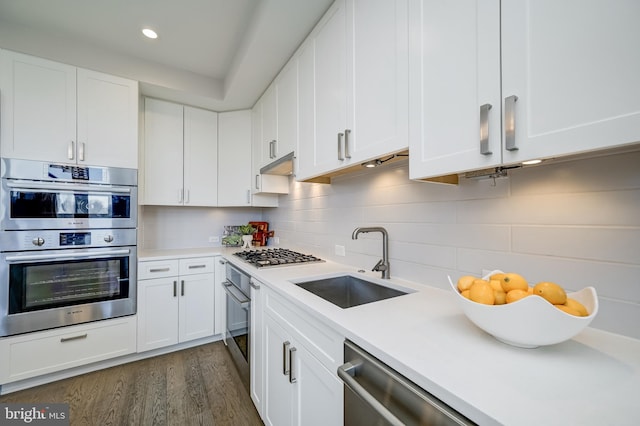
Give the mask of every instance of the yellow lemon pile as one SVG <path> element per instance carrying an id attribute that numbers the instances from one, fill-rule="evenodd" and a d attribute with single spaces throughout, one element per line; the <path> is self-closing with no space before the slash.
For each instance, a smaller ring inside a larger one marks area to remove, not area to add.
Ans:
<path id="1" fill-rule="evenodd" d="M 488 280 L 469 275 L 463 276 L 458 280 L 457 287 L 462 296 L 475 302 L 490 305 L 500 305 L 514 302 L 530 295 L 536 295 L 540 296 L 562 311 L 575 316 L 589 316 L 587 309 L 578 301 L 567 297 L 565 290 L 560 285 L 550 282 L 540 282 L 531 287 L 523 276 L 516 273 L 497 273 L 490 276 Z"/>

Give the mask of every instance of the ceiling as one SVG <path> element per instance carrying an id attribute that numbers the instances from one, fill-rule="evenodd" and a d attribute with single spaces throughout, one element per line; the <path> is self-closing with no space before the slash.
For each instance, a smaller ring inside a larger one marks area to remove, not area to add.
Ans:
<path id="1" fill-rule="evenodd" d="M 143 93 L 220 111 L 251 107 L 330 5 L 331 0 L 51 0 L 0 0 L 0 47 L 139 80 Z M 160 36 L 155 40 L 148 39 L 141 34 L 142 27 L 153 28 Z"/>

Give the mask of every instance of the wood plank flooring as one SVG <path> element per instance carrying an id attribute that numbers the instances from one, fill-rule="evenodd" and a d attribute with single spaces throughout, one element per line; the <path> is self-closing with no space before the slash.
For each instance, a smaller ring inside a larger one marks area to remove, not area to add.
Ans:
<path id="1" fill-rule="evenodd" d="M 116 426 L 131 425 L 173 425 L 180 426 L 203 425 L 263 425 L 223 343 L 216 342 L 173 353 L 114 367 L 5 395 L 0 397 L 1 403 L 28 402 L 69 403 L 70 425 L 112 425 Z"/>

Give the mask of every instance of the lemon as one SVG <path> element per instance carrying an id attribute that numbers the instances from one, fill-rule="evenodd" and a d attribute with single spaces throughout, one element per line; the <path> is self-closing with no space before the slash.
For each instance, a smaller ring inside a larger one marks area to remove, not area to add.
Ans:
<path id="1" fill-rule="evenodd" d="M 558 305 L 553 305 L 557 308 L 565 312 L 566 313 L 576 316 L 582 316 L 577 310 L 573 309 L 572 308 L 562 304 Z"/>
<path id="2" fill-rule="evenodd" d="M 562 287 L 557 284 L 550 282 L 540 282 L 534 286 L 533 291 L 533 295 L 538 295 L 544 298 L 551 303 L 555 305 L 562 305 L 566 302 L 567 298 L 566 293 Z"/>
<path id="3" fill-rule="evenodd" d="M 506 294 L 502 289 L 498 290 L 494 289 L 494 299 L 495 297 L 494 304 L 497 305 L 502 305 L 506 303 Z"/>
<path id="4" fill-rule="evenodd" d="M 462 292 L 469 289 L 473 281 L 477 279 L 478 278 L 473 276 L 467 275 L 460 277 L 457 283 L 457 287 L 460 292 Z"/>
<path id="5" fill-rule="evenodd" d="M 506 273 L 500 280 L 502 286 L 504 291 L 508 293 L 513 290 L 517 289 L 527 291 L 528 287 L 528 284 L 525 278 L 520 275 L 516 273 Z"/>
<path id="6" fill-rule="evenodd" d="M 493 305 L 495 301 L 495 297 L 493 288 L 484 280 L 476 280 L 470 288 L 469 299 L 475 302 L 484 304 L 489 305 Z"/>
<path id="7" fill-rule="evenodd" d="M 470 299 L 469 293 L 470 295 L 470 290 L 468 289 L 463 291 L 462 290 L 461 295 L 464 297 L 468 299 Z"/>
<path id="8" fill-rule="evenodd" d="M 585 306 L 576 300 L 571 298 L 567 297 L 566 301 L 563 305 L 567 307 L 573 309 L 578 312 L 581 316 L 588 316 L 589 314 Z"/>
<path id="9" fill-rule="evenodd" d="M 515 289 L 506 293 L 506 303 L 512 303 L 523 298 L 528 296 L 530 294 L 525 290 L 519 289 Z"/>
<path id="10" fill-rule="evenodd" d="M 489 283 L 494 290 L 503 291 L 504 291 L 501 285 L 500 280 L 496 279 L 491 279 L 490 278 Z"/>

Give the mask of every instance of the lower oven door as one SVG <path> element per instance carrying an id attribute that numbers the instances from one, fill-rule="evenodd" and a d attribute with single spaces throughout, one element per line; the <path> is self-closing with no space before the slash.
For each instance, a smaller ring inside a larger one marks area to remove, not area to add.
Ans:
<path id="1" fill-rule="evenodd" d="M 134 314 L 136 313 L 136 268 L 137 254 L 135 245 L 126 247 L 73 249 L 17 252 L 6 252 L 1 254 L 0 263 L 0 337 Z"/>
<path id="2" fill-rule="evenodd" d="M 249 343 L 250 335 L 249 331 L 250 319 L 250 299 L 236 287 L 228 281 L 224 283 L 226 295 L 226 325 L 225 342 L 239 371 L 242 380 L 246 387 L 249 388 Z"/>

